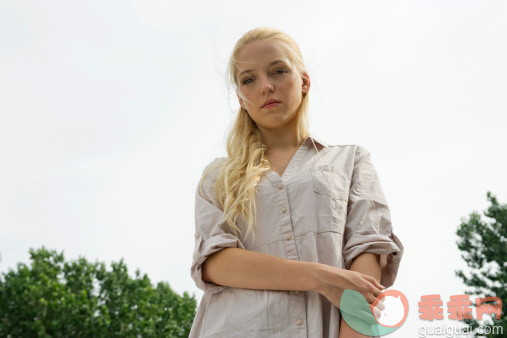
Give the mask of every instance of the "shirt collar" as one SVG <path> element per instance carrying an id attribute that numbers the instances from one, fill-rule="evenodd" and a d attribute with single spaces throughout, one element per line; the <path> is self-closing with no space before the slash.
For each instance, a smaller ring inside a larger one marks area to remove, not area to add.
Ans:
<path id="1" fill-rule="evenodd" d="M 317 144 L 321 146 L 321 148 L 325 148 L 329 147 L 329 144 L 328 144 L 320 139 L 320 138 L 315 137 L 315 135 L 311 133 L 310 133 L 308 137 L 305 140 L 303 144 L 310 148 L 313 148 L 313 142 L 315 142 L 316 146 Z M 313 141 L 312 143 L 312 139 Z"/>

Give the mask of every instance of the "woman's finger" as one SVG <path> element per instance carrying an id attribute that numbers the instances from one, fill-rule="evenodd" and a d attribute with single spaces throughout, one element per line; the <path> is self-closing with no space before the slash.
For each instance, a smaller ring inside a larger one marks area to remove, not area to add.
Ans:
<path id="1" fill-rule="evenodd" d="M 376 306 L 382 311 L 385 309 L 384 298 L 380 299 Z"/>
<path id="2" fill-rule="evenodd" d="M 381 318 L 382 312 L 377 306 L 370 305 L 370 308 L 374 316 L 374 317 L 377 321 Z"/>
<path id="3" fill-rule="evenodd" d="M 379 302 L 378 304 L 374 305 L 373 304 L 369 305 L 370 307 L 371 308 L 375 308 L 379 310 L 377 311 L 383 312 L 385 309 L 385 304 L 384 306 L 383 302 Z"/>
<path id="4" fill-rule="evenodd" d="M 381 290 L 382 290 L 386 288 L 378 282 L 374 277 L 367 275 L 365 275 L 363 274 L 365 278 L 373 284 L 378 288 Z"/>
<path id="5" fill-rule="evenodd" d="M 375 299 L 377 297 L 381 294 L 381 290 L 374 284 L 370 282 L 369 285 L 370 286 L 368 291 L 372 292 L 373 298 L 371 301 L 369 300 L 368 299 L 369 303 L 372 303 Z"/>

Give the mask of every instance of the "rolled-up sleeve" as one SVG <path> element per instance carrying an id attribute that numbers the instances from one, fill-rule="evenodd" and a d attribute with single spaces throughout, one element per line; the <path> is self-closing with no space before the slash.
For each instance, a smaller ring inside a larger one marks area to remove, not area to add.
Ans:
<path id="1" fill-rule="evenodd" d="M 401 240 L 393 233 L 390 212 L 376 171 L 372 163 L 370 153 L 364 147 L 358 146 L 356 150 L 349 194 L 347 217 L 344 236 L 343 255 L 346 269 L 349 269 L 354 259 L 362 253 L 367 252 L 380 255 L 381 279 L 381 284 L 386 287 L 393 286 L 404 250 Z"/>
<path id="2" fill-rule="evenodd" d="M 246 249 L 238 237 L 233 234 L 226 222 L 223 211 L 219 208 L 214 196 L 214 182 L 212 173 L 210 173 L 203 182 L 202 195 L 198 184 L 196 189 L 195 196 L 195 247 L 193 253 L 193 259 L 191 267 L 191 277 L 195 282 L 196 286 L 205 292 L 213 293 L 217 293 L 227 288 L 227 287 L 202 280 L 202 265 L 208 256 L 224 248 L 232 247 Z"/>

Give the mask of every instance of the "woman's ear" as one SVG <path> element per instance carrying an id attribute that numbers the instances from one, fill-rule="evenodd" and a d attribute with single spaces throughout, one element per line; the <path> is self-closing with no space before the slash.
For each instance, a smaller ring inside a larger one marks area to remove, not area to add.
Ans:
<path id="1" fill-rule="evenodd" d="M 310 86 L 311 82 L 308 73 L 306 73 L 306 72 L 302 74 L 302 90 L 303 94 L 308 93 Z"/>

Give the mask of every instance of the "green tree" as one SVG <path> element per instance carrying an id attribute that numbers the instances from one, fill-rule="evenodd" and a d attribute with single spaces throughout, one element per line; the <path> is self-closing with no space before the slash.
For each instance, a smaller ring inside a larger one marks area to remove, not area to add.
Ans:
<path id="1" fill-rule="evenodd" d="M 468 276 L 461 270 L 455 271 L 456 275 L 462 279 L 465 285 L 470 287 L 465 294 L 474 295 L 478 298 L 489 297 L 499 297 L 502 301 L 502 317 L 496 320 L 492 314 L 492 321 L 488 320 L 489 316 L 484 316 L 482 324 L 475 319 L 465 319 L 465 323 L 476 329 L 480 326 L 502 326 L 505 330 L 507 321 L 505 315 L 507 308 L 506 286 L 507 276 L 506 265 L 507 243 L 507 205 L 498 203 L 497 199 L 488 190 L 487 198 L 492 205 L 482 214 L 489 219 L 482 220 L 480 215 L 475 211 L 470 214 L 468 219 L 463 218 L 457 232 L 459 237 L 457 244 L 463 258 L 470 269 Z M 496 335 L 492 333 L 484 336 L 491 337 L 505 337 L 506 333 Z M 471 297 L 475 307 L 475 297 Z"/>
<path id="2" fill-rule="evenodd" d="M 28 336 L 51 337 L 109 337 L 113 336 L 130 337 L 188 337 L 195 313 L 196 300 L 185 291 L 182 296 L 175 293 L 166 282 L 159 282 L 155 288 L 146 274 L 141 276 L 138 268 L 135 273 L 135 278 L 131 278 L 122 258 L 118 263 L 112 262 L 112 271 L 107 271 L 104 263 L 90 263 L 82 257 L 75 261 L 65 262 L 63 252 L 59 254 L 43 248 L 36 250 L 30 249 L 31 268 L 19 262 L 16 271 L 10 269 L 0 277 L 0 337 L 24 337 Z"/>

